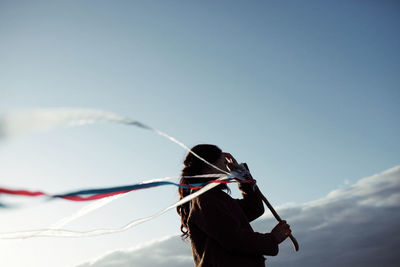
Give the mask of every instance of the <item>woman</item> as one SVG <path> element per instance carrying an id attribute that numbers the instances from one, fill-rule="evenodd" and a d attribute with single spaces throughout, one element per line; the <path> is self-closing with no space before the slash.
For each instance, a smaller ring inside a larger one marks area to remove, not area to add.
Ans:
<path id="1" fill-rule="evenodd" d="M 239 183 L 238 187 L 242 192 L 243 199 L 234 199 L 224 191 L 231 192 L 225 183 L 217 186 L 189 202 L 177 208 L 177 212 L 181 217 L 181 228 L 183 240 L 190 237 L 195 266 L 200 267 L 218 266 L 229 267 L 241 266 L 246 267 L 265 267 L 265 255 L 274 256 L 278 254 L 278 244 L 285 240 L 291 232 L 290 227 L 285 221 L 278 223 L 270 233 L 255 233 L 249 223 L 263 214 L 264 210 L 262 199 L 255 189 L 255 181 L 249 176 L 246 183 Z M 201 144 L 190 149 L 196 154 L 221 169 L 228 172 L 233 169 L 242 169 L 231 154 L 222 152 L 216 145 Z M 221 173 L 221 172 L 189 153 L 185 159 L 180 182 L 184 184 L 207 182 L 214 178 L 198 178 L 194 181 L 184 176 Z M 179 193 L 181 199 L 194 191 L 180 188 Z"/>

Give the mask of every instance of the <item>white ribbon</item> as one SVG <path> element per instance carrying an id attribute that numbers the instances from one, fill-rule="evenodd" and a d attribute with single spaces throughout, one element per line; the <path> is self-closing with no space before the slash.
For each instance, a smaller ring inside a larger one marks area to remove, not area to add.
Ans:
<path id="1" fill-rule="evenodd" d="M 159 135 L 164 137 L 180 146 L 210 166 L 223 173 L 218 175 L 212 174 L 189 176 L 186 178 L 218 177 L 217 182 L 229 178 L 234 178 L 231 174 L 219 168 L 213 164 L 207 161 L 192 151 L 184 144 L 176 139 L 161 131 L 146 125 L 138 121 L 133 120 L 115 113 L 92 109 L 62 108 L 56 109 L 40 109 L 22 112 L 16 112 L 4 115 L 0 119 L 0 139 L 20 134 L 24 134 L 32 132 L 45 131 L 58 127 L 91 124 L 101 122 L 111 122 L 128 125 L 133 125 L 154 132 Z M 109 234 L 125 231 L 137 225 L 155 218 L 170 210 L 190 201 L 198 196 L 219 185 L 219 183 L 210 183 L 199 190 L 185 197 L 168 207 L 151 216 L 135 220 L 120 228 L 110 228 L 98 229 L 87 231 L 75 231 L 58 228 L 63 226 L 109 203 L 117 198 L 109 198 L 97 203 L 90 204 L 80 210 L 76 213 L 63 219 L 55 225 L 47 229 L 32 230 L 0 233 L 0 239 L 23 239 L 37 237 L 85 237 Z M 235 173 L 235 178 L 239 178 L 241 173 Z"/>

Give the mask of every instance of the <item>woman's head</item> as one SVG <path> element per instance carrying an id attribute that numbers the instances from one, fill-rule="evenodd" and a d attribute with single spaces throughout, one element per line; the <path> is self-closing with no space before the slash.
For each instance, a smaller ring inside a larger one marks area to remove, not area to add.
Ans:
<path id="1" fill-rule="evenodd" d="M 229 171 L 226 166 L 227 162 L 224 154 L 221 149 L 214 145 L 208 144 L 200 144 L 193 147 L 191 151 L 208 162 L 218 167 L 220 170 L 216 169 L 189 152 L 186 157 L 184 161 L 184 167 L 182 171 L 182 175 L 180 180 L 180 184 L 201 183 L 207 182 L 216 178 L 195 178 L 196 180 L 190 178 L 186 178 L 186 176 L 193 176 L 197 175 L 206 174 L 221 173 L 220 169 L 224 171 Z M 190 203 L 186 203 L 182 205 L 177 207 L 177 211 L 181 218 L 181 229 L 183 238 L 187 238 L 189 235 L 187 229 L 187 221 L 190 210 Z M 178 192 L 181 199 L 185 197 L 191 193 L 190 189 L 179 188 Z M 226 184 L 222 184 L 217 187 L 223 189 L 229 190 Z"/>
<path id="2" fill-rule="evenodd" d="M 223 162 L 225 159 L 224 155 L 221 149 L 214 145 L 208 144 L 201 144 L 194 146 L 191 150 L 193 153 L 188 153 L 184 161 L 184 167 L 182 171 L 182 176 L 189 176 L 202 174 L 209 173 L 221 173 L 218 170 L 203 161 L 193 154 L 194 153 L 205 160 L 210 163 L 214 165 L 223 165 Z M 222 167 L 223 170 L 227 170 L 225 166 L 216 166 L 218 167 Z"/>

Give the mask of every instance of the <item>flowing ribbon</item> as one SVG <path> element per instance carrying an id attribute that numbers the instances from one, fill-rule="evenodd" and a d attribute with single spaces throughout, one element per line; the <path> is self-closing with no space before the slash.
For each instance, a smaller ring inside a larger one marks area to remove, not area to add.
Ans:
<path id="1" fill-rule="evenodd" d="M 0 233 L 0 239 L 23 239 L 37 237 L 89 237 L 110 234 L 121 232 L 125 231 L 137 225 L 142 223 L 153 219 L 165 213 L 170 210 L 175 208 L 188 202 L 211 189 L 219 185 L 221 180 L 222 181 L 225 179 L 234 179 L 235 172 L 229 175 L 225 175 L 217 179 L 212 182 L 208 183 L 200 189 L 195 191 L 189 195 L 183 198 L 177 202 L 164 209 L 153 215 L 146 217 L 134 220 L 122 227 L 118 228 L 108 228 L 98 229 L 87 231 L 75 231 L 63 229 L 43 229 L 23 231 L 11 232 Z"/>
<path id="2" fill-rule="evenodd" d="M 239 173 L 229 173 L 219 168 L 213 164 L 207 161 L 192 151 L 184 144 L 173 137 L 159 130 L 146 125 L 138 121 L 132 120 L 114 113 L 99 110 L 87 109 L 64 108 L 62 109 L 43 109 L 31 111 L 13 113 L 0 117 L 0 140 L 20 134 L 38 131 L 43 131 L 62 126 L 67 126 L 91 124 L 105 121 L 134 126 L 151 131 L 175 143 L 207 164 L 222 173 L 223 175 L 216 179 L 207 183 L 193 184 L 187 185 L 164 181 L 143 182 L 143 183 L 125 186 L 96 189 L 83 190 L 57 195 L 50 195 L 41 191 L 15 190 L 4 188 L 0 188 L 0 193 L 32 197 L 41 196 L 46 196 L 52 198 L 61 198 L 76 201 L 82 201 L 99 199 L 123 194 L 135 190 L 149 188 L 164 185 L 173 185 L 185 188 L 196 189 L 189 195 L 157 213 L 151 216 L 135 220 L 120 228 L 106 229 L 97 229 L 85 232 L 51 228 L 45 229 L 0 233 L 0 239 L 16 239 L 38 237 L 81 237 L 94 236 L 121 232 L 129 229 L 136 225 L 155 218 L 170 210 L 190 201 L 195 198 L 222 183 L 230 183 L 235 178 L 244 182 L 245 178 Z M 77 218 L 82 215 L 74 215 L 67 218 L 70 222 L 71 218 Z M 88 214 L 83 211 L 82 214 Z"/>
<path id="3" fill-rule="evenodd" d="M 59 127 L 64 127 L 81 125 L 85 125 L 103 122 L 109 122 L 139 127 L 145 130 L 151 131 L 169 140 L 183 148 L 196 157 L 215 169 L 223 173 L 227 174 L 229 173 L 219 168 L 213 164 L 207 161 L 192 151 L 184 144 L 173 137 L 155 128 L 149 126 L 139 121 L 122 116 L 112 112 L 85 108 L 56 108 L 52 109 L 38 109 L 26 111 L 20 111 L 7 114 L 0 116 L 0 140 L 5 138 L 28 133 L 46 131 Z"/>
<path id="4" fill-rule="evenodd" d="M 124 186 L 110 187 L 94 189 L 88 189 L 75 191 L 62 194 L 51 195 L 42 191 L 17 190 L 13 189 L 9 189 L 0 187 L 0 194 L 33 197 L 43 196 L 48 197 L 53 199 L 58 198 L 74 201 L 86 201 L 95 200 L 126 193 L 136 190 L 147 189 L 162 186 L 169 185 L 173 185 L 182 188 L 196 190 L 201 188 L 210 183 L 230 183 L 235 182 L 232 177 L 230 177 L 224 174 L 209 174 L 207 175 L 185 176 L 185 178 L 207 178 L 205 177 L 224 178 L 221 180 L 213 180 L 203 183 L 198 183 L 182 184 L 166 181 L 167 178 L 155 179 L 134 184 Z"/>

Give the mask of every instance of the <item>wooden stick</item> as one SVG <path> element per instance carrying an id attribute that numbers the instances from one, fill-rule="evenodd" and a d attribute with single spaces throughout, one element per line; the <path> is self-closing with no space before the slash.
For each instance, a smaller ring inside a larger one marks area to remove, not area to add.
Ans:
<path id="1" fill-rule="evenodd" d="M 281 222 L 282 220 L 273 207 L 262 193 L 258 187 L 259 186 L 256 186 L 256 190 L 259 194 L 261 197 L 263 201 L 269 209 L 278 222 Z M 299 250 L 299 245 L 297 241 L 293 236 L 292 234 L 288 234 L 290 235 L 288 236 L 292 242 L 295 252 Z M 243 163 L 243 164 L 248 171 L 249 169 L 246 163 Z"/>
<path id="2" fill-rule="evenodd" d="M 262 199 L 271 212 L 274 216 L 278 222 L 281 222 L 282 220 L 275 210 L 266 198 L 261 192 L 257 186 L 256 189 L 259 193 Z M 290 234 L 288 236 L 292 242 L 295 252 L 299 250 L 299 246 L 297 240 L 292 236 L 294 235 Z"/>

